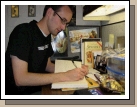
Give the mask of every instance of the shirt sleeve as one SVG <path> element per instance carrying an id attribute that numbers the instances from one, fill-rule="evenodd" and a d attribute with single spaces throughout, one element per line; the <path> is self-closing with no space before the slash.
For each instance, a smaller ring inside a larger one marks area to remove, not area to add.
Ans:
<path id="1" fill-rule="evenodd" d="M 28 62 L 28 58 L 31 44 L 30 43 L 29 38 L 29 34 L 26 28 L 22 26 L 21 28 L 21 26 L 17 26 L 12 32 L 9 39 L 9 43 L 8 46 L 10 47 L 8 47 L 10 55 L 12 55 L 16 56 L 20 59 Z"/>

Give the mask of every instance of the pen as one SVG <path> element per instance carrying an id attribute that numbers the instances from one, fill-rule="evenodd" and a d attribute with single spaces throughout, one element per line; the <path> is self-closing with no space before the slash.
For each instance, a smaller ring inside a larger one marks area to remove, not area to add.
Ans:
<path id="1" fill-rule="evenodd" d="M 94 75 L 100 84 L 101 84 L 101 82 L 99 78 L 98 78 L 96 74 L 94 74 Z"/>
<path id="2" fill-rule="evenodd" d="M 73 65 L 77 68 L 77 67 L 73 60 L 72 61 Z"/>

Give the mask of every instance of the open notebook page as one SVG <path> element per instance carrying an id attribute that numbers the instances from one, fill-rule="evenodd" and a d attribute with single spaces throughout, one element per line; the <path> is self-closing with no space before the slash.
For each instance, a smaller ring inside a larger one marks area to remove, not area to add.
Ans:
<path id="1" fill-rule="evenodd" d="M 88 88 L 88 84 L 85 78 L 84 79 L 76 81 L 67 82 L 63 82 L 53 83 L 51 88 L 53 89 L 66 88 Z M 61 72 L 65 72 L 69 70 L 76 68 L 75 67 L 71 60 L 55 60 L 55 73 Z M 81 62 L 77 61 L 74 61 L 74 63 L 75 63 L 77 67 L 81 67 Z"/>

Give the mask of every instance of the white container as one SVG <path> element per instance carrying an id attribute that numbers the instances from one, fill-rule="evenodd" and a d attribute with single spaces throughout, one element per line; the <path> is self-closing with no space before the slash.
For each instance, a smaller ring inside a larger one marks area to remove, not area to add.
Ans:
<path id="1" fill-rule="evenodd" d="M 125 73 L 125 58 L 111 57 L 112 58 L 107 58 L 107 67 L 113 70 L 118 72 Z"/>

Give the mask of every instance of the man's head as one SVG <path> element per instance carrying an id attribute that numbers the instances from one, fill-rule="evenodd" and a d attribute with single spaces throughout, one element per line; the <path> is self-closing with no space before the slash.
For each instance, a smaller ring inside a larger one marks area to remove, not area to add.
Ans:
<path id="1" fill-rule="evenodd" d="M 73 13 L 74 6 L 72 5 L 48 5 L 46 6 L 45 7 L 43 13 L 43 18 L 46 18 L 47 23 L 47 27 L 50 33 L 54 34 L 52 35 L 57 35 L 60 31 L 64 30 L 67 25 L 68 25 L 71 20 Z"/>
<path id="2" fill-rule="evenodd" d="M 43 18 L 45 16 L 48 9 L 51 8 L 57 12 L 58 12 L 61 7 L 66 5 L 46 5 L 43 12 Z M 76 6 L 72 5 L 67 5 L 71 10 L 73 14 L 74 12 L 74 7 Z"/>

